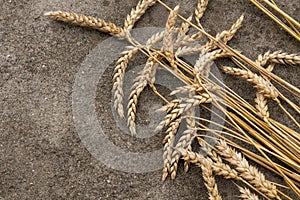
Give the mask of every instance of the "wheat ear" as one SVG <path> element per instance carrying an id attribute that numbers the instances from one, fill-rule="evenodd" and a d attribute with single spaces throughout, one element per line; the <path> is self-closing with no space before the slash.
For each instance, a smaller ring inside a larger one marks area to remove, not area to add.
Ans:
<path id="1" fill-rule="evenodd" d="M 211 103 L 211 99 L 209 95 L 204 93 L 205 94 L 197 95 L 196 95 L 192 98 L 186 100 L 182 103 L 181 103 L 176 107 L 170 111 L 170 113 L 166 115 L 163 121 L 157 126 L 155 130 L 157 131 L 161 131 L 164 127 L 168 126 L 170 123 L 184 112 L 188 110 L 189 108 L 194 107 L 201 104 L 206 103 Z"/>
<path id="2" fill-rule="evenodd" d="M 244 19 L 244 15 L 242 15 L 231 27 L 229 30 L 223 31 L 222 32 L 217 34 L 216 36 L 216 40 L 220 40 L 222 39 L 225 44 L 232 39 L 235 34 L 240 28 Z M 217 47 L 213 41 L 211 41 L 206 44 L 204 49 L 205 49 L 206 52 L 216 49 Z"/>
<path id="3" fill-rule="evenodd" d="M 248 162 L 242 155 L 242 154 L 237 152 L 227 145 L 227 144 L 224 140 L 220 140 L 216 145 L 216 150 L 218 154 L 222 156 L 225 160 L 232 164 L 242 177 L 254 186 L 259 191 L 265 194 L 267 197 L 280 199 L 277 193 L 277 191 L 276 186 L 269 181 L 265 179 L 265 176 L 258 169 L 253 166 L 251 166 Z"/>
<path id="4" fill-rule="evenodd" d="M 136 109 L 138 101 L 139 96 L 146 86 L 147 86 L 148 82 L 152 83 L 156 80 L 153 80 L 155 76 L 154 77 L 151 75 L 156 73 L 154 71 L 157 69 L 154 67 L 155 63 L 153 59 L 149 58 L 147 61 L 145 66 L 141 71 L 135 80 L 135 82 L 133 86 L 132 87 L 132 91 L 130 95 L 129 96 L 129 100 L 127 108 L 128 108 L 127 120 L 127 124 L 132 135 L 136 135 L 136 126 L 135 122 L 136 116 Z"/>
<path id="5" fill-rule="evenodd" d="M 249 70 L 245 70 L 237 68 L 227 67 L 222 67 L 223 71 L 229 74 L 241 77 L 242 78 L 247 79 L 247 81 L 255 85 L 255 86 L 259 91 L 261 93 L 266 97 L 270 98 L 275 99 L 277 98 L 279 94 L 276 88 L 261 76 L 258 75 L 254 73 Z"/>
<path id="6" fill-rule="evenodd" d="M 171 177 L 173 180 L 176 176 L 178 165 L 178 164 L 181 154 L 180 152 L 184 151 L 188 151 L 191 150 L 191 144 L 193 139 L 196 132 L 196 128 L 195 111 L 195 107 L 190 107 L 186 112 L 186 116 L 187 130 L 185 130 L 177 143 L 173 152 L 171 156 L 171 167 L 170 171 L 171 175 Z M 186 160 L 184 163 L 184 171 L 187 172 L 189 168 L 189 164 Z M 193 92 L 189 94 L 189 98 L 193 98 L 194 93 Z"/>
<path id="7" fill-rule="evenodd" d="M 200 19 L 202 18 L 206 9 L 208 4 L 208 0 L 198 0 L 198 1 L 195 11 L 195 19 L 199 26 L 201 27 Z"/>
<path id="8" fill-rule="evenodd" d="M 300 55 L 294 54 L 282 53 L 279 51 L 278 51 L 271 53 L 269 51 L 262 55 L 259 55 L 256 61 L 260 66 L 264 66 L 268 63 L 267 62 L 283 64 L 298 65 L 300 65 Z"/>
<path id="9" fill-rule="evenodd" d="M 246 188 L 238 187 L 239 190 L 241 194 L 239 197 L 243 200 L 259 200 L 258 196 L 252 193 L 251 192 L 248 188 Z"/>
<path id="10" fill-rule="evenodd" d="M 213 166 L 214 162 L 209 158 L 205 158 L 201 155 L 197 153 L 190 151 L 184 151 L 182 152 L 183 158 L 184 160 L 196 164 L 201 168 L 206 187 L 207 187 L 209 195 L 209 199 L 220 200 L 222 199 L 218 192 L 217 183 L 216 185 L 215 179 L 213 175 Z"/>
<path id="11" fill-rule="evenodd" d="M 70 13 L 62 11 L 56 11 L 52 12 L 48 12 L 44 14 L 49 17 L 58 21 L 61 21 L 66 22 L 85 27 L 89 27 L 98 30 L 102 32 L 108 33 L 115 36 L 123 38 L 122 37 L 122 33 L 125 31 L 120 27 L 119 27 L 112 23 L 106 22 L 104 20 L 95 18 L 90 16 L 80 15 L 79 15 L 75 13 Z"/>
<path id="12" fill-rule="evenodd" d="M 130 31 L 138 20 L 139 20 L 149 7 L 153 6 L 157 1 L 158 0 L 141 0 L 143 1 L 139 1 L 136 7 L 132 9 L 130 14 L 128 14 L 126 19 L 124 23 L 124 30 L 126 31 Z"/>
<path id="13" fill-rule="evenodd" d="M 116 66 L 114 70 L 113 80 L 114 84 L 113 83 L 114 103 L 114 107 L 117 111 L 119 115 L 119 116 L 124 117 L 123 100 L 124 93 L 123 92 L 123 80 L 125 73 L 126 69 L 128 65 L 129 60 L 138 52 L 138 48 L 132 46 L 128 46 L 126 50 L 121 53 L 121 57 L 118 60 L 116 64 Z"/>
<path id="14" fill-rule="evenodd" d="M 165 26 L 165 33 L 163 41 L 163 45 L 162 49 L 163 51 L 167 51 L 173 53 L 173 37 L 175 30 L 175 24 L 177 16 L 179 10 L 179 6 L 176 6 L 172 11 L 171 9 L 170 15 L 169 13 L 168 19 Z"/>
<path id="15" fill-rule="evenodd" d="M 179 30 L 179 36 L 183 36 L 186 35 L 189 30 L 190 26 L 190 23 L 187 23 L 190 22 L 191 22 L 193 15 L 191 15 L 191 16 L 187 18 L 187 22 L 186 22 L 182 22 L 181 26 Z"/>
<path id="16" fill-rule="evenodd" d="M 258 111 L 257 113 L 259 117 L 263 118 L 261 119 L 269 118 L 269 114 L 270 115 L 268 110 L 267 99 L 262 93 L 258 92 L 257 91 L 255 101 L 256 105 L 255 106 Z M 273 69 L 275 64 L 273 63 L 266 68 L 267 71 L 271 72 Z M 266 80 L 267 81 L 270 83 L 269 78 L 262 75 Z"/>
<path id="17" fill-rule="evenodd" d="M 170 123 L 169 127 L 166 131 L 166 135 L 164 139 L 164 150 L 163 157 L 164 163 L 162 179 L 164 181 L 167 177 L 169 173 L 170 171 L 171 173 L 170 167 L 171 169 L 171 159 L 172 161 L 171 155 L 172 157 L 174 139 L 179 127 L 182 120 L 182 118 L 179 118 L 174 121 Z"/>

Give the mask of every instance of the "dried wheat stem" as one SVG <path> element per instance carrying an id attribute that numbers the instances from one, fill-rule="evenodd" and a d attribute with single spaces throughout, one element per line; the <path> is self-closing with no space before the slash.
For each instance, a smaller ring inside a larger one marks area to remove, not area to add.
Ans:
<path id="1" fill-rule="evenodd" d="M 164 120 L 157 126 L 156 131 L 161 131 L 164 127 L 169 125 L 170 123 L 184 112 L 191 108 L 192 107 L 194 107 L 203 103 L 211 103 L 211 99 L 209 95 L 204 93 L 205 94 L 197 95 L 196 95 L 192 98 L 185 100 L 184 103 L 180 103 L 176 108 L 172 109 L 170 113 L 166 115 Z"/>
<path id="2" fill-rule="evenodd" d="M 114 107 L 117 111 L 119 115 L 119 116 L 124 117 L 123 100 L 124 93 L 123 92 L 123 80 L 128 63 L 131 58 L 138 52 L 138 48 L 132 46 L 128 46 L 126 50 L 121 53 L 121 57 L 118 60 L 116 64 L 116 66 L 114 70 L 113 82 L 114 82 L 113 86 L 114 100 Z"/>
<path id="3" fill-rule="evenodd" d="M 171 170 L 170 171 L 171 164 L 173 148 L 174 139 L 179 127 L 182 120 L 182 118 L 179 118 L 174 121 L 170 123 L 169 127 L 166 131 L 166 135 L 164 139 L 164 150 L 163 157 L 164 163 L 162 179 L 164 181 L 168 175 Z"/>
<path id="4" fill-rule="evenodd" d="M 179 10 L 179 6 L 176 6 L 170 13 L 168 17 L 168 19 L 166 23 L 165 29 L 165 33 L 163 41 L 163 45 L 162 49 L 163 51 L 167 51 L 173 53 L 173 37 L 175 30 L 175 24 L 177 16 Z"/>
<path id="5" fill-rule="evenodd" d="M 254 73 L 249 70 L 245 70 L 237 68 L 227 67 L 222 67 L 223 71 L 229 74 L 235 75 L 241 77 L 245 79 L 247 79 L 247 81 L 254 84 L 255 86 L 259 91 L 261 93 L 266 97 L 271 98 L 276 100 L 279 95 L 279 94 L 276 88 L 261 76 L 258 75 Z"/>
<path id="6" fill-rule="evenodd" d="M 227 143 L 223 140 L 221 140 L 215 145 L 217 153 L 221 155 L 224 159 L 234 166 L 241 176 L 242 177 L 250 183 L 254 185 L 260 192 L 264 193 L 267 197 L 280 199 L 277 193 L 277 191 L 276 186 L 269 181 L 265 179 L 265 176 L 258 169 L 253 166 L 249 165 L 248 161 L 242 156 L 242 154 L 237 152 L 227 145 Z"/>
<path id="7" fill-rule="evenodd" d="M 200 26 L 200 20 L 203 16 L 208 4 L 208 0 L 198 0 L 197 6 L 195 10 L 195 19 L 199 26 Z"/>
<path id="8" fill-rule="evenodd" d="M 98 30 L 102 32 L 108 33 L 115 36 L 120 37 L 124 37 L 124 30 L 120 27 L 119 27 L 112 23 L 105 22 L 104 20 L 95 18 L 90 16 L 80 15 L 79 15 L 75 13 L 70 13 L 62 11 L 56 11 L 52 12 L 48 12 L 44 14 L 50 17 L 51 18 L 59 21 L 68 22 L 77 25 L 85 27 L 89 27 Z"/>
<path id="9" fill-rule="evenodd" d="M 282 53 L 279 51 L 273 52 L 275 53 L 271 53 L 268 51 L 263 55 L 259 55 L 256 61 L 260 66 L 264 66 L 268 63 L 267 62 L 283 64 L 298 65 L 300 64 L 300 55 L 294 54 Z"/>
<path id="10" fill-rule="evenodd" d="M 239 197 L 244 200 L 259 200 L 258 196 L 252 193 L 251 192 L 248 188 L 246 188 L 238 187 L 240 192 L 241 192 L 241 195 Z"/>
<path id="11" fill-rule="evenodd" d="M 149 58 L 145 66 L 141 72 L 140 72 L 138 77 L 135 79 L 135 83 L 132 87 L 132 91 L 129 97 L 129 100 L 127 108 L 128 108 L 127 120 L 127 124 L 132 135 L 136 135 L 136 126 L 135 122 L 136 116 L 136 109 L 138 101 L 139 96 L 146 86 L 147 86 L 148 82 L 154 82 L 153 77 L 151 76 L 154 72 L 152 71 L 157 69 L 154 67 L 155 63 L 153 59 Z"/>
<path id="12" fill-rule="evenodd" d="M 131 10 L 131 12 L 127 17 L 124 23 L 124 30 L 126 31 L 130 31 L 138 20 L 140 19 L 147 9 L 155 4 L 157 0 L 142 0 L 140 1 L 139 1 L 136 7 Z"/>

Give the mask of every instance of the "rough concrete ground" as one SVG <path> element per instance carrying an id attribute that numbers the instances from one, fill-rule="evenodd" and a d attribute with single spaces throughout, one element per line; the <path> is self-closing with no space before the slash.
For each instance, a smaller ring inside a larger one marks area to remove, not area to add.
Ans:
<path id="1" fill-rule="evenodd" d="M 88 53 L 109 36 L 92 30 L 52 21 L 43 16 L 44 12 L 52 10 L 65 10 L 99 17 L 120 25 L 127 14 L 137 1 L 105 0 L 83 0 L 79 1 L 63 0 L 0 0 L 0 139 L 0 199 L 185 199 L 208 199 L 199 168 L 193 166 L 188 174 L 184 174 L 181 167 L 177 179 L 161 182 L 161 171 L 142 174 L 131 174 L 110 169 L 92 156 L 82 143 L 74 127 L 72 112 L 72 92 L 75 76 Z M 240 50 L 250 58 L 254 58 L 258 55 L 267 51 L 281 50 L 292 53 L 299 52 L 299 43 L 252 5 L 249 1 L 239 0 L 212 0 L 203 19 L 203 25 L 210 33 L 214 34 L 227 28 L 244 12 L 245 21 L 243 26 L 230 43 L 233 47 Z M 106 119 L 103 125 L 110 133 L 114 143 L 126 146 L 122 136 L 118 137 L 118 129 L 113 125 L 110 107 L 112 80 L 111 82 L 112 65 L 98 85 L 102 95 L 98 94 L 98 101 L 106 103 L 97 103 L 99 119 Z M 166 10 L 159 5 L 155 5 L 138 24 L 137 27 L 152 26 L 162 27 L 167 14 Z M 298 87 L 300 70 L 299 66 L 276 67 L 275 73 Z M 217 178 L 219 189 L 224 199 L 237 199 L 239 194 L 231 181 L 227 181 Z M 300 22 L 300 5 L 299 0 L 281 2 L 280 7 Z M 247 98 L 252 88 L 235 79 L 227 79 L 239 87 L 238 92 Z M 195 1 L 183 0 L 181 4 L 181 12 L 185 17 L 194 9 Z M 146 146 L 157 148 L 160 139 L 156 138 L 157 143 L 145 144 L 148 140 L 135 144 L 135 148 L 142 149 Z M 281 182 L 279 178 L 269 173 L 266 173 L 267 178 Z M 287 122 L 288 118 L 275 113 L 275 117 Z M 179 1 L 169 0 L 165 2 L 174 7 Z M 149 103 L 149 99 L 144 97 L 141 102 Z"/>

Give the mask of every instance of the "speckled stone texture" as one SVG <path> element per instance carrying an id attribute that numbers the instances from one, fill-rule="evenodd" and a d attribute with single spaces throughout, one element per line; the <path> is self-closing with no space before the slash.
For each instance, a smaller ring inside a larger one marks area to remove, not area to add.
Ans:
<path id="1" fill-rule="evenodd" d="M 142 174 L 130 174 L 113 170 L 104 165 L 90 154 L 82 143 L 75 129 L 72 114 L 72 92 L 75 76 L 88 53 L 100 43 L 110 36 L 91 30 L 53 21 L 42 15 L 44 12 L 54 10 L 65 10 L 99 17 L 120 25 L 127 14 L 137 2 L 136 0 L 123 1 L 119 0 L 83 0 L 79 1 L 65 0 L 0 0 L 0 139 L 0 199 L 159 199 L 209 199 L 198 167 L 192 166 L 189 174 L 184 174 L 181 166 L 176 180 L 161 181 L 161 171 Z M 202 22 L 206 30 L 213 35 L 227 28 L 244 12 L 245 18 L 243 26 L 229 44 L 251 58 L 267 51 L 281 50 L 292 53 L 299 53 L 299 43 L 248 1 L 242 0 L 211 0 Z M 137 142 L 129 137 L 119 135 L 118 130 L 112 121 L 110 108 L 113 64 L 99 82 L 99 89 L 97 109 L 98 115 L 114 143 L 125 148 L 139 150 L 161 147 L 162 136 Z M 156 5 L 138 22 L 137 27 L 157 26 L 163 27 L 168 13 L 161 5 Z M 299 88 L 299 66 L 278 66 L 274 72 Z M 217 177 L 218 187 L 224 200 L 238 199 L 239 192 L 233 182 Z M 225 78 L 229 85 L 235 86 L 238 92 L 249 101 L 253 101 L 253 89 L 243 81 L 229 77 Z M 283 9 L 300 22 L 300 0 L 290 1 L 278 2 Z M 188 0 L 179 1 L 167 0 L 167 4 L 173 7 L 178 3 L 182 4 L 180 14 L 188 17 L 197 2 Z M 147 109 L 145 105 L 157 100 L 148 89 L 141 99 L 141 109 Z M 293 127 L 288 118 L 280 113 L 273 113 L 273 117 Z M 282 182 L 278 177 L 266 172 L 267 179 Z M 139 117 L 144 118 L 141 111 Z M 134 141 L 134 145 L 127 144 Z"/>

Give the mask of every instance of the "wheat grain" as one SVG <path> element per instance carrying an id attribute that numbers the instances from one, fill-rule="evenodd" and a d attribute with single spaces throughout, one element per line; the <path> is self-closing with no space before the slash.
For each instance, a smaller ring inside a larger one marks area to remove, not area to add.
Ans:
<path id="1" fill-rule="evenodd" d="M 126 31 L 130 31 L 138 20 L 140 19 L 147 9 L 155 4 L 157 0 L 141 0 L 143 1 L 139 1 L 136 7 L 137 8 L 133 8 L 130 13 L 125 20 L 124 25 L 124 30 Z"/>
<path id="2" fill-rule="evenodd" d="M 259 55 L 256 61 L 256 63 L 263 67 L 264 66 L 268 63 L 267 62 L 283 64 L 298 65 L 300 64 L 300 55 L 295 54 L 281 53 L 281 51 L 276 51 L 272 53 L 271 54 L 269 51 L 264 54 L 265 55 Z"/>
<path id="3" fill-rule="evenodd" d="M 238 76 L 242 78 L 247 79 L 247 81 L 254 84 L 255 86 L 259 91 L 261 93 L 266 97 L 270 98 L 275 99 L 277 98 L 279 94 L 276 88 L 269 82 L 262 77 L 254 73 L 249 70 L 245 70 L 237 68 L 227 67 L 222 67 L 223 71 L 229 74 Z"/>
<path id="4" fill-rule="evenodd" d="M 124 117 L 123 100 L 124 93 L 123 92 L 123 80 L 128 63 L 131 58 L 138 52 L 138 48 L 131 46 L 130 46 L 126 48 L 126 50 L 121 53 L 121 57 L 118 60 L 116 64 L 116 66 L 114 70 L 113 80 L 114 84 L 113 84 L 114 102 L 114 107 L 117 111 L 119 115 L 119 116 Z"/>
<path id="5" fill-rule="evenodd" d="M 53 12 L 49 12 L 45 13 L 45 15 L 50 17 L 51 18 L 60 21 L 66 22 L 85 27 L 89 27 L 98 30 L 102 32 L 108 33 L 115 36 L 122 38 L 124 38 L 124 30 L 120 27 L 119 27 L 112 23 L 106 22 L 104 20 L 95 18 L 90 16 L 80 15 L 79 15 L 75 13 L 70 13 L 62 11 L 55 11 Z"/>
<path id="6" fill-rule="evenodd" d="M 242 155 L 242 154 L 235 151 L 230 147 L 227 144 L 224 140 L 220 140 L 216 145 L 216 149 L 217 153 L 221 155 L 227 161 L 231 164 L 237 168 L 235 168 L 239 173 L 241 177 L 242 177 L 250 183 L 252 184 L 260 191 L 270 198 L 277 198 L 279 199 L 277 192 L 276 186 L 269 181 L 265 179 L 265 177 L 258 169 L 253 166 L 251 166 L 248 162 Z"/>
<path id="7" fill-rule="evenodd" d="M 203 16 L 208 4 L 208 0 L 198 0 L 198 1 L 195 11 L 195 19 L 199 26 L 201 26 L 200 24 L 200 20 Z"/>
<path id="8" fill-rule="evenodd" d="M 251 192 L 248 188 L 246 188 L 238 187 L 240 192 L 241 192 L 241 195 L 239 196 L 241 199 L 248 200 L 259 200 L 258 196 L 252 193 Z"/>

